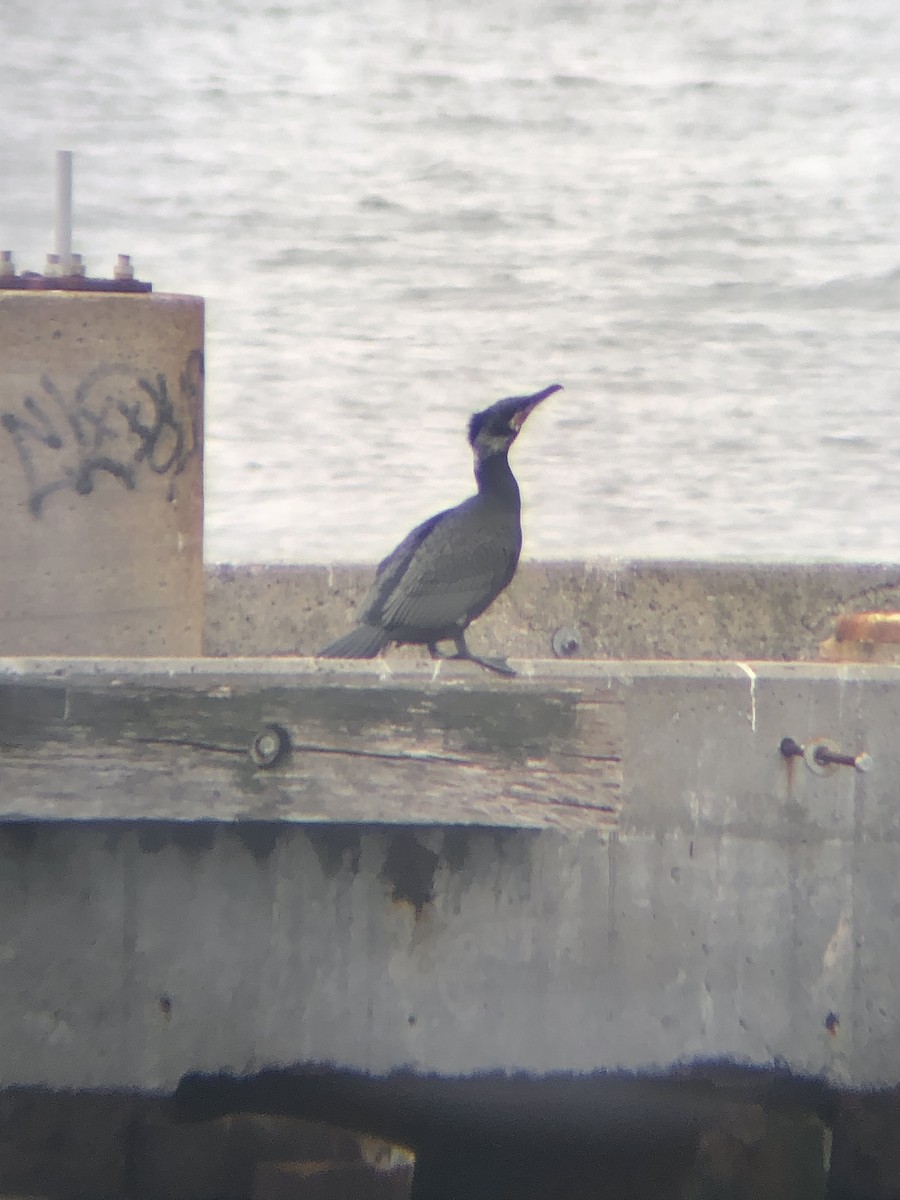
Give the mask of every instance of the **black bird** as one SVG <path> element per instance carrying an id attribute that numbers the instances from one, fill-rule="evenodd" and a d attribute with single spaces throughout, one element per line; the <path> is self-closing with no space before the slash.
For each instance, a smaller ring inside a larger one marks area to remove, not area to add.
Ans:
<path id="1" fill-rule="evenodd" d="M 426 644 L 433 658 L 441 658 L 436 643 L 452 639 L 457 652 L 451 658 L 467 659 L 505 675 L 516 674 L 505 662 L 476 657 L 467 647 L 464 633 L 470 623 L 484 612 L 513 579 L 521 549 L 520 492 L 508 462 L 508 452 L 529 414 L 546 398 L 561 388 L 557 383 L 531 396 L 505 398 L 471 417 L 467 436 L 474 453 L 477 493 L 455 507 L 436 514 L 415 528 L 378 566 L 374 583 L 359 609 L 356 628 L 318 652 L 320 657 L 372 658 L 389 644 Z"/>

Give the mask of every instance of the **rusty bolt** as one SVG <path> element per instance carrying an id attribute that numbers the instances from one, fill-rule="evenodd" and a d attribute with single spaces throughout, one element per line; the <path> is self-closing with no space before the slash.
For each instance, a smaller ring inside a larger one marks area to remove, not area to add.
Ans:
<path id="1" fill-rule="evenodd" d="M 855 755 L 846 754 L 835 751 L 825 744 L 821 743 L 815 747 L 814 752 L 815 761 L 821 766 L 836 765 L 847 765 L 852 766 L 858 771 L 863 773 L 869 771 L 874 763 L 871 756 L 865 752 Z"/>
<path id="2" fill-rule="evenodd" d="M 790 737 L 784 737 L 781 742 L 779 748 L 781 754 L 785 757 L 802 757 L 804 752 L 803 747 Z"/>
<path id="3" fill-rule="evenodd" d="M 841 765 L 851 766 L 860 773 L 868 772 L 874 765 L 872 757 L 866 751 L 855 755 L 843 753 L 835 743 L 825 738 L 820 738 L 803 747 L 791 737 L 785 737 L 780 744 L 780 752 L 785 757 L 802 757 L 807 767 L 816 774 L 829 774 L 832 768 Z"/>

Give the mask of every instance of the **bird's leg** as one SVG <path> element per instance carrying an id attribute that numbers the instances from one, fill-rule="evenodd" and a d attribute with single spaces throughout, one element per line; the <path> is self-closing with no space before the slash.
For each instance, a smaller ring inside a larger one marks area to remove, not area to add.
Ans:
<path id="1" fill-rule="evenodd" d="M 464 635 L 462 633 L 454 639 L 456 654 L 450 657 L 457 659 L 471 661 L 486 669 L 507 677 L 517 676 L 515 671 L 504 659 L 488 659 L 474 655 L 467 646 Z"/>
<path id="2" fill-rule="evenodd" d="M 457 660 L 470 661 L 486 669 L 508 677 L 514 677 L 517 673 L 503 659 L 491 659 L 483 658 L 473 654 L 469 649 L 463 634 L 454 639 L 456 653 L 452 655 L 445 654 L 439 650 L 435 642 L 426 643 L 432 659 L 452 661 Z"/>

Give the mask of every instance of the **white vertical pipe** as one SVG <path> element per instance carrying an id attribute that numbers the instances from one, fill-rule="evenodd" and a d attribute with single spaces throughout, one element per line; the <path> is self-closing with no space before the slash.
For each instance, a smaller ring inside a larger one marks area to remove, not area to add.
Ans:
<path id="1" fill-rule="evenodd" d="M 59 150 L 56 157 L 56 252 L 59 258 L 62 275 L 71 274 L 72 248 L 72 195 L 73 155 L 71 151 Z"/>

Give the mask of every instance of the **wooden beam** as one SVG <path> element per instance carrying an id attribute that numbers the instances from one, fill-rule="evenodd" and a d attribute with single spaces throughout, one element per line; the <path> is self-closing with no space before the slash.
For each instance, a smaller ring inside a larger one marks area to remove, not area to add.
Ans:
<path id="1" fill-rule="evenodd" d="M 462 663 L 390 673 L 380 664 L 326 666 L 309 660 L 205 660 L 170 660 L 163 666 L 147 661 L 32 660 L 0 664 L 0 820 L 120 820 L 333 822 L 614 829 L 618 822 L 624 711 L 622 687 L 606 673 L 565 671 L 500 680 Z"/>

